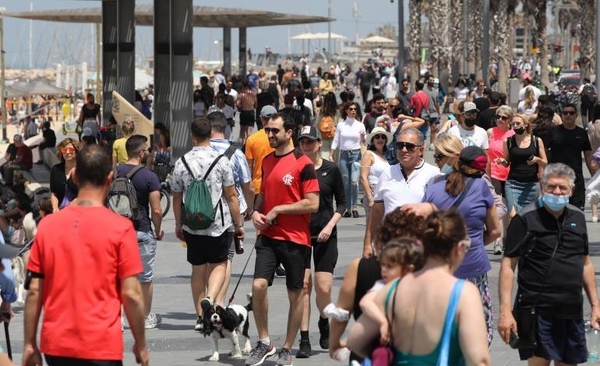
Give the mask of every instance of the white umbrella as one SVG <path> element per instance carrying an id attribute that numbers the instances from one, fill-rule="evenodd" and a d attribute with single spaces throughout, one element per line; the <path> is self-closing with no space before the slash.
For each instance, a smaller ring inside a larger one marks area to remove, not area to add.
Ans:
<path id="1" fill-rule="evenodd" d="M 316 40 L 317 39 L 327 39 L 329 38 L 329 34 L 326 32 L 322 33 L 318 33 L 314 34 Z M 331 39 L 345 39 L 348 38 L 344 36 L 339 34 L 333 33 L 331 33 Z"/>
<path id="2" fill-rule="evenodd" d="M 373 43 L 377 44 L 386 43 L 393 43 L 397 41 L 388 38 L 377 35 L 362 39 L 360 42 L 363 43 Z"/>
<path id="3" fill-rule="evenodd" d="M 290 38 L 293 40 L 306 40 L 315 39 L 313 33 L 301 33 L 303 34 L 299 34 L 293 37 Z"/>

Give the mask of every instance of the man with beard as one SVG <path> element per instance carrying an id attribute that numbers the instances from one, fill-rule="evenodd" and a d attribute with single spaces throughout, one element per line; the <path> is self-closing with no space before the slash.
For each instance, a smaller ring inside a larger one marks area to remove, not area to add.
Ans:
<path id="1" fill-rule="evenodd" d="M 365 126 L 367 133 L 370 133 L 373 128 L 377 126 L 377 119 L 382 116 L 385 111 L 385 96 L 381 93 L 376 93 L 373 97 L 371 104 L 371 112 L 365 115 L 363 122 Z"/>
<path id="2" fill-rule="evenodd" d="M 269 337 L 268 326 L 268 309 L 267 288 L 271 284 L 278 263 L 282 263 L 286 272 L 286 283 L 290 305 L 288 319 L 286 338 L 282 347 L 277 354 L 277 365 L 292 365 L 291 348 L 295 341 L 302 317 L 302 306 L 305 264 L 311 250 L 310 227 L 311 213 L 317 212 L 319 204 L 319 186 L 313 162 L 299 150 L 293 148 L 290 143 L 294 131 L 295 123 L 289 115 L 279 113 L 272 116 L 264 129 L 268 137 L 270 146 L 276 150 L 265 157 L 262 164 L 263 179 L 261 183 L 260 192 L 256 197 L 252 219 L 255 228 L 262 233 L 255 244 L 256 254 L 255 270 L 252 288 L 252 304 L 259 340 L 245 363 L 248 366 L 261 365 L 267 357 L 272 356 L 277 352 Z"/>
<path id="3" fill-rule="evenodd" d="M 410 110 L 411 108 L 411 99 L 414 94 L 415 94 L 414 91 L 410 90 L 410 84 L 408 79 L 403 79 L 401 82 L 401 87 L 399 92 L 398 95 L 399 98 L 406 110 Z"/>
<path id="4" fill-rule="evenodd" d="M 464 147 L 471 146 L 476 146 L 482 149 L 486 154 L 489 147 L 487 134 L 484 129 L 476 125 L 479 112 L 474 102 L 466 102 L 461 106 L 459 104 L 459 111 L 460 113 L 458 117 L 460 124 L 452 127 L 448 131 L 449 134 L 459 137 Z"/>

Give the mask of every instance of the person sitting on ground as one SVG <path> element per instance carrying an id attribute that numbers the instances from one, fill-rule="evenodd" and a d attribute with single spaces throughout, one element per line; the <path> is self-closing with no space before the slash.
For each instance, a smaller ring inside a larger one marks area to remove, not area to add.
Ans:
<path id="1" fill-rule="evenodd" d="M 22 136 L 17 134 L 13 138 L 14 144 L 16 148 L 15 154 L 15 158 L 11 160 L 6 164 L 2 167 L 2 171 L 4 179 L 6 186 L 10 187 L 13 185 L 14 171 L 17 170 L 23 170 L 30 171 L 33 165 L 32 156 L 32 152 L 30 148 L 24 144 Z"/>

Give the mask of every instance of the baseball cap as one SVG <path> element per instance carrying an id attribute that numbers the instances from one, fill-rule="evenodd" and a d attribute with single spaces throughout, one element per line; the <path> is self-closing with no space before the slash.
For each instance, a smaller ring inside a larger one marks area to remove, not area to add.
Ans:
<path id="1" fill-rule="evenodd" d="M 462 149 L 459 156 L 459 161 L 463 164 L 475 169 L 485 172 L 487 164 L 487 157 L 482 149 L 476 146 L 469 146 Z"/>
<path id="2" fill-rule="evenodd" d="M 473 110 L 479 112 L 479 110 L 474 102 L 465 102 L 463 106 L 463 113 L 466 113 Z"/>
<path id="3" fill-rule="evenodd" d="M 298 140 L 299 140 L 303 138 L 307 138 L 311 140 L 321 140 L 321 135 L 319 131 L 316 127 L 311 125 L 312 126 L 304 126 L 301 130 L 299 134 Z"/>
<path id="4" fill-rule="evenodd" d="M 0 244 L 0 258 L 4 258 L 8 259 L 15 258 L 20 253 L 21 249 L 7 244 Z"/>
<path id="5" fill-rule="evenodd" d="M 266 105 L 261 109 L 260 116 L 263 118 L 270 118 L 272 115 L 277 114 L 277 111 L 274 106 L 270 105 Z"/>
<path id="6" fill-rule="evenodd" d="M 294 100 L 294 96 L 291 94 L 286 94 L 284 98 L 284 104 L 293 104 Z"/>

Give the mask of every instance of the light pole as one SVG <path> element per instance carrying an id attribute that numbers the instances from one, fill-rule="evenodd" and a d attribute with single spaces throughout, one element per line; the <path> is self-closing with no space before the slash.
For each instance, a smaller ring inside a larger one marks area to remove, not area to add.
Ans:
<path id="1" fill-rule="evenodd" d="M 330 19 L 328 22 L 328 48 L 327 52 L 328 56 L 328 61 L 331 62 L 332 56 L 331 58 L 332 52 L 332 48 L 331 29 L 331 25 L 332 5 L 332 0 L 328 0 L 328 18 Z"/>
<path id="2" fill-rule="evenodd" d="M 483 28 L 482 51 L 482 75 L 486 86 L 489 86 L 489 61 L 490 55 L 489 51 L 490 43 L 490 37 L 489 33 L 490 23 L 489 11 L 490 5 L 490 0 L 483 0 L 483 9 L 482 13 L 483 23 Z"/>
<path id="3" fill-rule="evenodd" d="M 0 72 L 0 106 L 2 114 L 2 142 L 7 142 L 7 132 L 6 128 L 7 122 L 7 117 L 6 102 L 7 92 L 5 86 L 5 59 L 4 40 L 4 36 L 3 15 L 7 9 L 4 8 L 0 8 L 0 61 L 1 65 Z"/>
<path id="4" fill-rule="evenodd" d="M 404 78 L 404 0 L 398 0 L 398 61 L 397 59 L 399 81 Z M 400 83 L 397 84 L 400 85 Z"/>
<path id="5" fill-rule="evenodd" d="M 599 83 L 600 77 L 600 0 L 596 0 L 596 41 L 595 39 L 596 44 L 595 71 L 595 84 L 598 89 L 600 86 L 600 81 Z"/>

